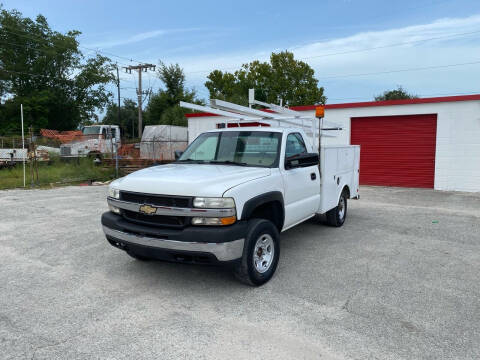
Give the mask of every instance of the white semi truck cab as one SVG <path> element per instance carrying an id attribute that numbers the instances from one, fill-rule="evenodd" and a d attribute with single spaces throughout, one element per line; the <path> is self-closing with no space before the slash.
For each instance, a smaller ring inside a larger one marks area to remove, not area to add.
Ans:
<path id="1" fill-rule="evenodd" d="M 347 204 L 349 199 L 359 197 L 359 168 L 360 146 L 321 146 L 320 155 L 302 127 L 229 127 L 201 133 L 174 163 L 146 168 L 112 182 L 109 188 L 107 201 L 110 210 L 102 215 L 103 230 L 110 244 L 141 260 L 156 259 L 194 263 L 218 263 L 231 265 L 238 279 L 255 287 L 266 282 L 273 276 L 280 257 L 280 233 L 318 214 L 325 214 L 329 226 L 341 227 L 347 218 Z"/>
<path id="2" fill-rule="evenodd" d="M 83 157 L 96 155 L 97 156 L 101 156 L 102 154 L 115 152 L 121 145 L 121 138 L 120 127 L 117 125 L 94 125 L 90 126 L 85 126 L 82 130 L 82 136 L 71 141 L 60 146 L 60 155 L 63 157 Z"/>

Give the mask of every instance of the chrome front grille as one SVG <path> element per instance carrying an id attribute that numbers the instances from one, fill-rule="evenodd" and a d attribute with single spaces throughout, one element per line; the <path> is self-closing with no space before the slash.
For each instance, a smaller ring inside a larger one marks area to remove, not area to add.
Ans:
<path id="1" fill-rule="evenodd" d="M 129 202 L 133 203 L 154 205 L 157 206 L 166 206 L 184 208 L 191 208 L 193 204 L 193 197 L 174 196 L 139 193 L 135 192 L 120 191 L 120 200 Z"/>
<path id="2" fill-rule="evenodd" d="M 145 204 L 163 207 L 191 208 L 193 203 L 193 197 L 172 196 L 166 195 L 149 194 L 133 192 L 120 191 L 120 200 L 131 203 L 135 203 L 141 205 Z M 122 210 L 122 215 L 125 220 L 139 224 L 164 227 L 168 227 L 181 228 L 187 225 L 190 221 L 191 217 L 185 216 L 153 215 L 149 215 L 134 211 L 128 210 Z"/>
<path id="3" fill-rule="evenodd" d="M 61 146 L 60 149 L 61 154 L 59 155 L 64 156 L 70 156 L 71 154 L 71 147 L 69 146 Z"/>

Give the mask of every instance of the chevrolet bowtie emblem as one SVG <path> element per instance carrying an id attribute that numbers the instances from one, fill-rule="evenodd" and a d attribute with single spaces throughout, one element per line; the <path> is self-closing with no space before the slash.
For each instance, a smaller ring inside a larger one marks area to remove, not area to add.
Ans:
<path id="1" fill-rule="evenodd" d="M 140 206 L 139 211 L 140 212 L 148 215 L 152 215 L 156 213 L 157 209 L 158 208 L 149 205 L 143 204 L 145 205 Z"/>

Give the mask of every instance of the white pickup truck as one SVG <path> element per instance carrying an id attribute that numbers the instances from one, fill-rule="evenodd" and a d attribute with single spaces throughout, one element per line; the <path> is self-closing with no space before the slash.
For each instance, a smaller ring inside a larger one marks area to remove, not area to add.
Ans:
<path id="1" fill-rule="evenodd" d="M 248 127 L 238 127 L 213 130 L 200 134 L 174 163 L 143 169 L 111 183 L 107 200 L 110 211 L 102 215 L 103 230 L 110 244 L 141 260 L 156 259 L 194 263 L 214 263 L 231 264 L 238 279 L 248 284 L 258 286 L 268 281 L 274 275 L 280 256 L 280 233 L 318 214 L 326 214 L 327 224 L 337 227 L 342 226 L 346 219 L 348 198 L 358 198 L 360 146 L 321 146 L 320 157 L 302 128 Z"/>

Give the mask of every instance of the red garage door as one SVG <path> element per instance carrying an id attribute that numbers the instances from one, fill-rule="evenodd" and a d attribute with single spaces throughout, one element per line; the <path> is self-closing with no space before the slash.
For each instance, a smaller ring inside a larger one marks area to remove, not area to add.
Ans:
<path id="1" fill-rule="evenodd" d="M 361 145 L 360 170 L 360 184 L 373 185 L 430 188 L 434 188 L 435 155 L 437 114 L 428 114 L 426 115 L 390 116 L 372 117 L 357 117 L 351 119 L 351 144 Z"/>

